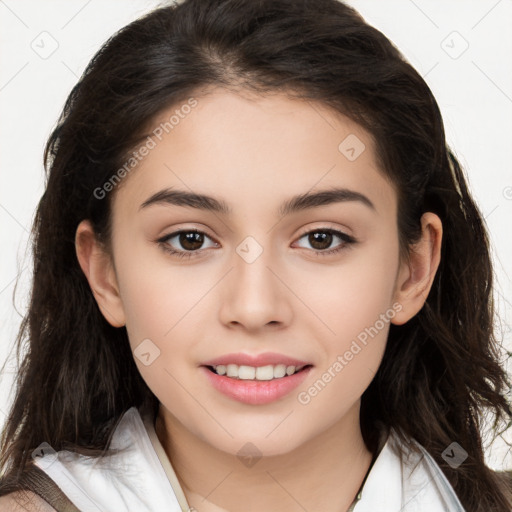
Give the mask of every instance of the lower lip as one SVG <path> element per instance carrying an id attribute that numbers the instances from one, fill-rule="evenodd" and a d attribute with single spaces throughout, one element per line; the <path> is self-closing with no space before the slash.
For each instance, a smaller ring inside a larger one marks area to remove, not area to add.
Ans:
<path id="1" fill-rule="evenodd" d="M 252 405 L 261 405 L 273 402 L 285 396 L 302 383 L 308 374 L 312 367 L 308 367 L 303 370 L 292 375 L 267 381 L 247 380 L 236 379 L 218 375 L 203 365 L 201 368 L 206 375 L 213 387 L 225 395 L 240 402 Z"/>

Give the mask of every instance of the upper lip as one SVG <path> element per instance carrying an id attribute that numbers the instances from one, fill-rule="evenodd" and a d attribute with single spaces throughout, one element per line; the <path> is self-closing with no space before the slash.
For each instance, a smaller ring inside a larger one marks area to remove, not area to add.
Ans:
<path id="1" fill-rule="evenodd" d="M 270 352 L 266 352 L 257 355 L 253 355 L 244 353 L 236 353 L 226 354 L 203 363 L 204 366 L 212 366 L 234 364 L 241 366 L 241 365 L 256 367 L 262 366 L 283 364 L 287 366 L 292 366 L 299 367 L 311 364 L 305 361 L 299 360 L 282 354 Z"/>

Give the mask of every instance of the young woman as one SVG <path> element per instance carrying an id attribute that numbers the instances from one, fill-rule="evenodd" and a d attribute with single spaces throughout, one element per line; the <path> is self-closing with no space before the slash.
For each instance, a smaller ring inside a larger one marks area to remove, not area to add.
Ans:
<path id="1" fill-rule="evenodd" d="M 48 179 L 34 225 L 34 280 L 30 306 L 17 342 L 28 341 L 15 399 L 2 437 L 0 510 L 198 511 L 203 512 L 341 511 L 508 512 L 512 502 L 506 483 L 484 464 L 481 431 L 483 413 L 494 412 L 496 432 L 510 417 L 507 377 L 499 362 L 499 346 L 493 334 L 492 272 L 488 240 L 482 217 L 469 193 L 461 167 L 446 144 L 441 114 L 428 86 L 388 40 L 350 8 L 335 0 L 296 1 L 292 0 L 186 0 L 179 4 L 160 8 L 122 29 L 98 52 L 71 93 L 45 151 Z"/>

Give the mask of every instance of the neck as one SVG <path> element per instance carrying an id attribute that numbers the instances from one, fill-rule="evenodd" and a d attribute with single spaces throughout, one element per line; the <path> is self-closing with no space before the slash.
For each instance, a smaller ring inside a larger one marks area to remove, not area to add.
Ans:
<path id="1" fill-rule="evenodd" d="M 361 434 L 359 420 L 359 401 L 343 418 L 326 430 L 290 452 L 280 455 L 263 457 L 252 464 L 244 465 L 238 456 L 217 449 L 191 433 L 161 405 L 156 424 L 156 432 L 173 466 L 190 506 L 201 512 L 233 512 L 241 510 L 248 512 L 259 512 L 319 510 L 327 512 L 346 512 L 353 502 L 371 464 L 372 455 L 366 447 Z"/>

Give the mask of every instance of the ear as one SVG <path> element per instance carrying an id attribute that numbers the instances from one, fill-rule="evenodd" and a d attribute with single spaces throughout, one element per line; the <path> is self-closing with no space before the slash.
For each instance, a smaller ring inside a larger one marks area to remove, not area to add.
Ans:
<path id="1" fill-rule="evenodd" d="M 91 223 L 87 220 L 83 220 L 77 228 L 75 238 L 75 245 L 77 257 L 81 268 L 85 275 L 89 283 L 91 290 L 102 313 L 106 320 L 114 327 L 121 327 L 125 325 L 125 316 L 113 263 L 110 255 L 106 253 L 103 247 L 98 241 Z"/>
<path id="2" fill-rule="evenodd" d="M 402 262 L 395 285 L 394 300 L 403 307 L 391 321 L 393 324 L 400 325 L 404 324 L 419 312 L 422 308 L 430 291 L 441 257 L 442 223 L 438 216 L 431 212 L 427 212 L 422 215 L 421 222 L 422 232 L 420 240 L 411 247 L 409 261 Z"/>

